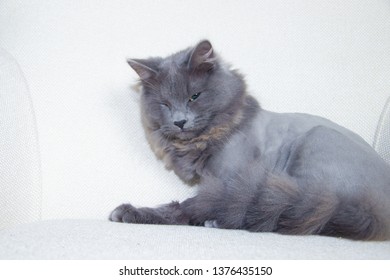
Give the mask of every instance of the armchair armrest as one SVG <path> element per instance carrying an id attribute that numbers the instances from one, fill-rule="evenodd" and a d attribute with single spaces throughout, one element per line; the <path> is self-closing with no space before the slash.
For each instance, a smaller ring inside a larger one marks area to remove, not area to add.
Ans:
<path id="1" fill-rule="evenodd" d="M 26 222 L 36 221 L 40 219 L 41 190 L 41 183 L 40 166 L 38 146 L 36 124 L 32 104 L 27 85 L 19 66 L 13 57 L 4 50 L 0 48 L 0 214 L 0 228 Z"/>

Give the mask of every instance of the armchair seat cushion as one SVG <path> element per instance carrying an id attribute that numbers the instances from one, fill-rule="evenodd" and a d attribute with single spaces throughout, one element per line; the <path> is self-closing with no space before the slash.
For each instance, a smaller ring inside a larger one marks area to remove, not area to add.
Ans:
<path id="1" fill-rule="evenodd" d="M 370 242 L 354 241 L 337 238 L 316 236 L 288 236 L 271 233 L 252 233 L 240 230 L 226 230 L 211 228 L 183 226 L 147 225 L 113 223 L 101 220 L 50 220 L 26 224 L 8 228 L 0 231 L 0 259 L 288 259 L 390 259 L 390 241 L 382 242 Z"/>

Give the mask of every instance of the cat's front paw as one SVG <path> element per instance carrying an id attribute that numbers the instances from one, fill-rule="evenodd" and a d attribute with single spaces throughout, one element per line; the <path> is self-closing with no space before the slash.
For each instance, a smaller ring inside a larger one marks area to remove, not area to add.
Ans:
<path id="1" fill-rule="evenodd" d="M 122 204 L 112 211 L 109 217 L 109 220 L 114 222 L 129 223 L 139 223 L 138 218 L 139 214 L 137 209 L 130 204 Z"/>

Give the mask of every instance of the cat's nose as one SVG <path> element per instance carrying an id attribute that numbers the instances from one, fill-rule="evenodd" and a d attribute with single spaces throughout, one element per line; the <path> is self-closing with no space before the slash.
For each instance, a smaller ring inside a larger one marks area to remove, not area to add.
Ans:
<path id="1" fill-rule="evenodd" d="M 184 125 L 187 121 L 188 120 L 182 120 L 180 121 L 174 121 L 174 125 L 178 126 L 179 128 L 183 129 Z"/>

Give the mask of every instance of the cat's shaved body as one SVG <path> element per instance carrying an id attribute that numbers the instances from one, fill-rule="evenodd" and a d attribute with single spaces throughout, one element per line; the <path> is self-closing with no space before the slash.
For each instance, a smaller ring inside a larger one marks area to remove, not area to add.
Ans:
<path id="1" fill-rule="evenodd" d="M 143 85 L 142 104 L 143 120 L 148 139 L 155 153 L 184 181 L 199 184 L 198 195 L 181 203 L 174 202 L 157 208 L 136 208 L 128 204 L 121 205 L 111 213 L 110 219 L 119 222 L 167 224 L 188 224 L 256 231 L 270 231 L 291 234 L 318 234 L 356 239 L 370 239 L 381 240 L 390 238 L 390 168 L 360 136 L 328 120 L 305 114 L 277 114 L 261 109 L 256 100 L 247 94 L 242 76 L 227 66 L 217 57 L 208 41 L 203 41 L 194 48 L 190 48 L 163 59 L 129 60 L 130 64 L 140 77 Z"/>

